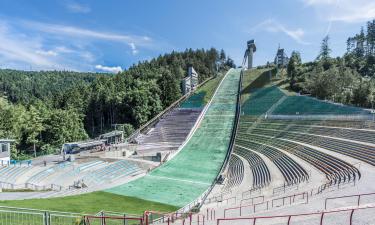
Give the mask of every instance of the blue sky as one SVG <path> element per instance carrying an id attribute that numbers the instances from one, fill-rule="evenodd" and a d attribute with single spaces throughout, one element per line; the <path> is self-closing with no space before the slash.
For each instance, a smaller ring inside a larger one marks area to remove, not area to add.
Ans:
<path id="1" fill-rule="evenodd" d="M 328 33 L 331 38 L 332 55 L 336 56 L 344 54 L 346 39 L 359 31 L 360 27 L 367 21 L 375 18 L 375 0 L 268 0 L 263 1 L 247 0 L 191 0 L 187 1 L 165 0 L 116 0 L 59 0 L 0 0 L 0 68 L 11 68 L 27 70 L 50 70 L 48 69 L 87 71 L 116 72 L 142 60 L 147 60 L 173 50 L 181 51 L 187 48 L 222 48 L 239 64 L 243 56 L 247 40 L 255 39 L 257 46 L 254 65 L 261 65 L 272 60 L 279 44 L 289 55 L 293 49 L 301 52 L 303 61 L 313 60 L 317 56 L 321 39 Z"/>

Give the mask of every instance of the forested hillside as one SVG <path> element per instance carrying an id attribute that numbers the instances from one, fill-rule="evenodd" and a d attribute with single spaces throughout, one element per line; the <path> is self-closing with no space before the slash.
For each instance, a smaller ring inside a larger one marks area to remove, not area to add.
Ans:
<path id="1" fill-rule="evenodd" d="M 59 71 L 30 72 L 11 70 L 0 70 L 0 123 L 0 138 L 12 138 L 16 140 L 17 151 L 12 152 L 14 157 L 22 158 L 34 153 L 39 154 L 46 154 L 57 150 L 62 143 L 80 140 L 98 135 L 111 129 L 113 124 L 123 124 L 124 132 L 129 133 L 147 121 L 180 97 L 181 97 L 180 81 L 187 73 L 188 66 L 192 65 L 198 73 L 200 82 L 217 74 L 217 69 L 224 71 L 230 67 L 235 66 L 230 58 L 225 56 L 225 51 L 218 52 L 215 48 L 208 50 L 195 50 L 189 49 L 183 52 L 174 52 L 160 56 L 150 61 L 141 62 L 116 75 Z"/>
<path id="2" fill-rule="evenodd" d="M 329 38 L 328 36 L 323 39 L 320 52 L 316 60 L 312 62 L 301 64 L 301 57 L 299 52 L 293 52 L 287 67 L 288 75 L 291 89 L 298 92 L 308 93 L 321 99 L 325 99 L 346 104 L 350 104 L 363 107 L 373 108 L 375 101 L 375 20 L 367 22 L 366 28 L 361 28 L 359 33 L 347 39 L 347 52 L 341 57 L 331 58 L 331 50 L 329 46 Z"/>

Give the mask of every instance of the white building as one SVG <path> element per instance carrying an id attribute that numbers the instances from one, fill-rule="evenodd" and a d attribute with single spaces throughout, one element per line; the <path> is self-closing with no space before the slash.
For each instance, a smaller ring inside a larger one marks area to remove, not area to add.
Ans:
<path id="1" fill-rule="evenodd" d="M 188 76 L 182 79 L 182 92 L 184 95 L 196 89 L 199 83 L 199 78 L 198 74 L 192 66 L 191 65 L 188 69 Z"/>
<path id="2" fill-rule="evenodd" d="M 0 139 L 0 165 L 4 165 L 9 163 L 10 159 L 11 152 L 11 148 L 10 146 L 14 141 L 15 140 L 5 139 Z"/>

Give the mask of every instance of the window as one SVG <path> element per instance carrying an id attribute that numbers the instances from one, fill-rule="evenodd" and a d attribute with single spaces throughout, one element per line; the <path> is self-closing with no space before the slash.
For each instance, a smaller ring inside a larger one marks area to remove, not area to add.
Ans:
<path id="1" fill-rule="evenodd" d="M 6 144 L 0 144 L 1 148 L 1 152 L 7 152 L 8 150 L 8 145 Z"/>

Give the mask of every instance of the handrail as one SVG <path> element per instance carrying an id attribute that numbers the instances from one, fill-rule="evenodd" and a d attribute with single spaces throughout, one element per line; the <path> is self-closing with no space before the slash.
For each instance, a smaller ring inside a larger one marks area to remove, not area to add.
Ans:
<path id="1" fill-rule="evenodd" d="M 364 196 L 375 195 L 375 192 L 371 193 L 359 194 L 352 195 L 348 195 L 335 197 L 330 197 L 325 199 L 325 209 L 326 211 L 327 207 L 328 200 L 341 199 L 343 198 L 358 197 L 357 202 L 357 206 L 361 205 L 360 204 L 361 196 Z"/>
<path id="2" fill-rule="evenodd" d="M 353 214 L 355 210 L 367 209 L 371 208 L 375 208 L 375 206 L 369 206 L 367 207 L 361 207 L 349 209 L 344 209 L 328 211 L 318 212 L 309 213 L 295 214 L 284 215 L 270 216 L 247 217 L 243 217 L 225 218 L 221 218 L 217 219 L 217 225 L 220 225 L 220 221 L 225 221 L 244 220 L 253 220 L 253 224 L 256 224 L 256 220 L 263 219 L 286 218 L 288 218 L 288 225 L 290 224 L 290 221 L 292 217 L 308 216 L 315 215 L 321 215 L 320 224 L 321 225 L 323 224 L 323 218 L 325 214 L 341 212 L 351 211 L 350 217 L 349 220 L 350 224 L 352 224 Z"/>

